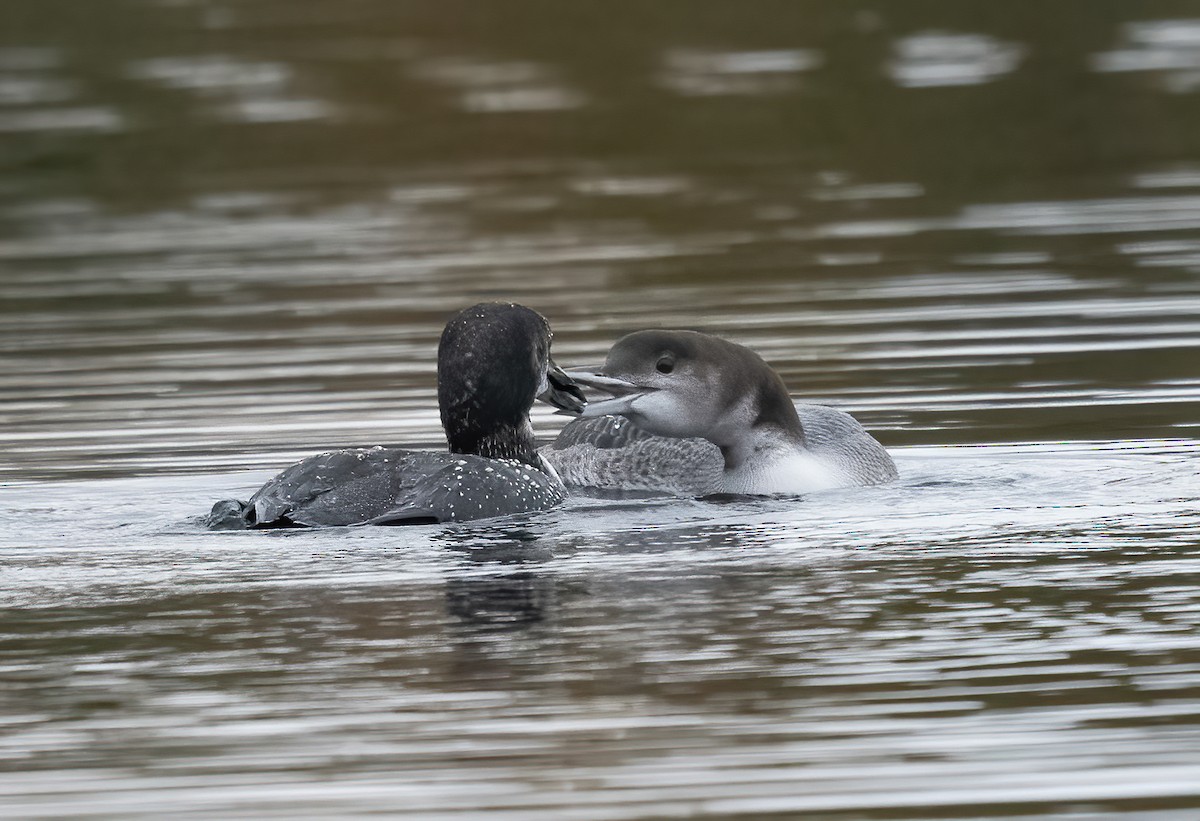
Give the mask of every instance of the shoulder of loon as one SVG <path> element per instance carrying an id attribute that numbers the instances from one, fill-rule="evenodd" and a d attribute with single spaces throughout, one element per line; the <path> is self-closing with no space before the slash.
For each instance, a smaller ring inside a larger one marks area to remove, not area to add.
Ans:
<path id="1" fill-rule="evenodd" d="M 601 416 L 588 418 L 575 418 L 562 428 L 555 440 L 541 449 L 544 456 L 547 451 L 565 450 L 574 446 L 587 446 L 602 449 L 617 449 L 628 446 L 634 442 L 660 438 L 646 432 L 629 422 L 626 418 L 618 416 Z"/>
<path id="2" fill-rule="evenodd" d="M 870 484 L 890 481 L 897 478 L 898 473 L 890 453 L 863 426 L 848 413 L 827 406 L 795 403 L 804 433 L 806 449 L 816 457 L 830 464 L 857 483 Z"/>
<path id="3" fill-rule="evenodd" d="M 548 508 L 566 498 L 561 482 L 519 461 L 490 459 L 478 456 L 377 447 L 334 451 L 312 456 L 285 469 L 250 498 L 243 515 L 249 526 L 329 526 L 367 524 L 420 524 L 485 518 Z"/>
<path id="4" fill-rule="evenodd" d="M 710 493 L 717 487 L 723 470 L 723 460 L 717 447 L 703 438 L 682 439 L 662 437 L 645 432 L 623 417 L 605 416 L 576 419 L 567 424 L 553 442 L 540 449 L 540 454 L 551 463 L 567 486 L 575 486 L 627 490 L 649 490 L 695 494 Z"/>

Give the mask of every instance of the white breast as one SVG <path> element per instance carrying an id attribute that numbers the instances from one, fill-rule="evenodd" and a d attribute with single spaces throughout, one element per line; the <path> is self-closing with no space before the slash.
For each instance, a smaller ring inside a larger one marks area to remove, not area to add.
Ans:
<path id="1" fill-rule="evenodd" d="M 761 454 L 762 458 L 748 460 L 736 469 L 724 471 L 722 492 L 737 494 L 766 495 L 777 494 L 794 495 L 845 487 L 852 484 L 844 473 L 807 451 L 790 449 Z"/>

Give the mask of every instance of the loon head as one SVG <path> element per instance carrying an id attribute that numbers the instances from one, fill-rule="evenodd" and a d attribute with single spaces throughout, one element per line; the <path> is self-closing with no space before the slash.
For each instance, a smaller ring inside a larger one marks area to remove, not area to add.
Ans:
<path id="1" fill-rule="evenodd" d="M 441 420 L 452 452 L 477 454 L 493 458 L 513 458 L 538 464 L 529 418 L 530 409 L 537 398 L 568 412 L 579 413 L 586 403 L 578 386 L 556 365 L 550 355 L 552 333 L 546 319 L 527 307 L 509 303 L 482 303 L 462 310 L 447 322 L 438 347 L 438 395 Z"/>
<path id="2" fill-rule="evenodd" d="M 705 438 L 722 448 L 728 464 L 733 453 L 762 433 L 803 444 L 803 434 L 798 416 L 780 376 L 751 349 L 704 333 L 678 330 L 643 330 L 624 336 L 613 345 L 599 373 L 571 371 L 569 375 L 582 385 L 610 393 L 614 398 L 588 403 L 581 416 L 621 415 L 649 433 L 676 438 Z"/>

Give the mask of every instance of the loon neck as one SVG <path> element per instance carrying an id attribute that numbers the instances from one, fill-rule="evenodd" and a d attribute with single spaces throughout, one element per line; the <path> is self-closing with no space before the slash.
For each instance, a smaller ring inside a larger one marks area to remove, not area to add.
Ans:
<path id="1" fill-rule="evenodd" d="M 740 392 L 738 400 L 722 413 L 718 422 L 706 432 L 706 437 L 720 448 L 727 474 L 774 461 L 791 453 L 802 453 L 806 451 L 804 431 L 796 410 L 778 376 L 766 368 L 757 390 Z"/>
<path id="2" fill-rule="evenodd" d="M 744 370 L 736 373 L 737 378 L 729 380 L 724 407 L 704 435 L 721 449 L 727 474 L 774 461 L 791 453 L 805 453 L 806 447 L 804 430 L 794 405 L 781 378 L 755 355 L 746 351 L 751 358 Z"/>
<path id="3" fill-rule="evenodd" d="M 486 431 L 475 429 L 464 429 L 448 434 L 449 449 L 451 453 L 470 454 L 492 459 L 513 459 L 527 464 L 541 470 L 541 461 L 537 451 L 535 438 L 528 417 L 522 422 L 517 424 L 499 425 Z"/>
<path id="4" fill-rule="evenodd" d="M 767 464 L 789 455 L 804 453 L 805 449 L 803 434 L 799 428 L 793 431 L 785 430 L 773 425 L 756 425 L 738 436 L 718 444 L 725 463 L 725 471 L 727 475 L 752 470 L 757 466 Z"/>

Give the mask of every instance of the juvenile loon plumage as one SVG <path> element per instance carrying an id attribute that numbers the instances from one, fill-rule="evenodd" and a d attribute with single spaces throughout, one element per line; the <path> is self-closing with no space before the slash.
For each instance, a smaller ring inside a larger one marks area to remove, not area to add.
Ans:
<path id="1" fill-rule="evenodd" d="M 268 482 L 245 503 L 234 500 L 218 502 L 209 517 L 210 528 L 232 528 L 377 524 L 415 524 L 469 520 L 546 509 L 565 499 L 565 488 L 555 471 L 537 452 L 528 414 L 536 397 L 573 413 L 585 407 L 581 391 L 550 359 L 551 328 L 541 315 L 521 305 L 486 302 L 461 311 L 447 322 L 438 347 L 438 394 L 441 419 L 450 452 L 421 452 L 392 447 L 352 448 L 315 455 L 289 467 Z"/>
<path id="2" fill-rule="evenodd" d="M 695 331 L 648 330 L 627 335 L 615 343 L 599 373 L 568 372 L 577 383 L 609 393 L 614 398 L 593 402 L 541 452 L 569 485 L 619 489 L 643 489 L 695 494 L 791 494 L 887 482 L 898 476 L 888 451 L 847 413 L 819 405 L 793 404 L 779 375 L 751 349 Z"/>

